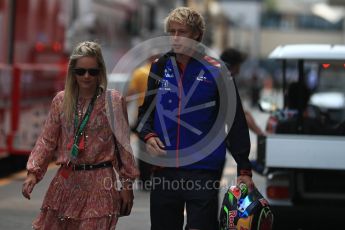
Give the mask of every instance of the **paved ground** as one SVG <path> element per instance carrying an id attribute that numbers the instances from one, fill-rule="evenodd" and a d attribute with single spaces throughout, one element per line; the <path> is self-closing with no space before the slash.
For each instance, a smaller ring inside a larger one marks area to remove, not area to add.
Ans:
<path id="1" fill-rule="evenodd" d="M 18 173 L 14 176 L 0 180 L 0 229 L 23 230 L 30 229 L 31 222 L 38 213 L 45 192 L 49 183 L 58 168 L 52 166 L 48 171 L 44 179 L 34 189 L 31 200 L 24 199 L 21 195 L 21 186 L 25 176 L 25 172 Z M 132 230 L 143 229 L 150 229 L 149 206 L 149 193 L 144 191 L 135 190 L 135 199 L 132 214 L 128 217 L 121 217 L 118 224 L 118 229 Z M 231 158 L 228 161 L 227 166 L 224 172 L 224 178 L 223 183 L 224 185 L 229 184 L 235 179 L 235 164 Z"/>

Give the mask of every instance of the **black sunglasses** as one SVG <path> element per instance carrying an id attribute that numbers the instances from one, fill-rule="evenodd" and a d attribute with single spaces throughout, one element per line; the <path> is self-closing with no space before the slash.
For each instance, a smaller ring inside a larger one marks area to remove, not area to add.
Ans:
<path id="1" fill-rule="evenodd" d="M 83 68 L 75 68 L 74 70 L 73 68 L 73 71 L 76 75 L 80 76 L 84 76 L 88 71 L 89 75 L 94 76 L 98 76 L 100 72 L 100 69 L 94 68 L 87 69 Z"/>

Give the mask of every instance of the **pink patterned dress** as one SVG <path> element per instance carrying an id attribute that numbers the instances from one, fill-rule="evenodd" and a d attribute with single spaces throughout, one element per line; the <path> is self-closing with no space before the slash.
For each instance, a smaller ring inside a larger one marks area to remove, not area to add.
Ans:
<path id="1" fill-rule="evenodd" d="M 119 192 L 116 187 L 116 174 L 112 167 L 83 171 L 71 171 L 67 178 L 62 176 L 59 169 L 52 181 L 45 196 L 39 216 L 33 221 L 33 228 L 38 229 L 61 230 L 61 229 L 72 230 L 80 229 L 84 230 L 107 229 L 115 229 L 120 209 L 119 198 Z M 97 98 L 89 120 L 83 133 L 86 146 L 73 163 L 78 164 L 95 164 L 112 160 L 114 166 L 118 171 L 120 179 L 129 179 L 134 180 L 139 175 L 129 142 L 129 132 L 125 100 L 115 91 L 111 91 L 115 130 L 111 129 L 107 116 L 106 93 L 102 92 Z M 54 159 L 58 165 L 66 164 L 69 160 L 70 152 L 67 148 L 69 142 L 73 139 L 74 131 L 73 124 L 67 124 L 62 108 L 64 94 L 62 90 L 53 99 L 49 115 L 42 132 L 31 153 L 27 165 L 28 171 L 35 174 L 38 180 L 42 179 L 50 162 Z M 114 139 L 122 162 L 122 169 L 117 168 L 117 159 L 114 153 L 115 149 Z M 78 110 L 86 106 L 86 100 L 81 98 L 78 102 Z"/>

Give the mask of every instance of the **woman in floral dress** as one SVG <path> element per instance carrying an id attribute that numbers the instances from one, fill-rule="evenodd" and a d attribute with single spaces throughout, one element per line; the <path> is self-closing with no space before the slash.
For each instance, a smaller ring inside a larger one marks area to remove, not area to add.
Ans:
<path id="1" fill-rule="evenodd" d="M 138 177 L 139 173 L 136 167 L 129 139 L 129 132 L 126 105 L 123 97 L 115 90 L 107 91 L 107 82 L 105 65 L 99 44 L 92 42 L 81 42 L 74 50 L 70 58 L 67 77 L 64 91 L 59 92 L 53 99 L 47 121 L 39 138 L 29 157 L 27 165 L 28 175 L 23 185 L 22 194 L 29 199 L 34 186 L 42 179 L 46 172 L 48 165 L 53 158 L 60 167 L 52 181 L 45 196 L 39 216 L 33 221 L 33 228 L 54 230 L 66 229 L 70 230 L 81 229 L 85 230 L 106 229 L 115 229 L 119 215 L 129 215 L 133 204 L 133 198 L 132 181 Z M 114 167 L 117 171 L 122 185 L 121 191 L 117 187 L 117 179 Z"/>

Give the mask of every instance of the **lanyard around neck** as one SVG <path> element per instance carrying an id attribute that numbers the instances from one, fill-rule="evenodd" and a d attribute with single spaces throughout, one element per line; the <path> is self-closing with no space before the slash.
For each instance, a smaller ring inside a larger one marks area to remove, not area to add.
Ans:
<path id="1" fill-rule="evenodd" d="M 73 144 L 71 151 L 71 157 L 75 159 L 78 155 L 79 151 L 79 146 L 78 146 L 83 132 L 89 119 L 94 106 L 94 103 L 97 97 L 98 91 L 96 91 L 95 95 L 94 95 L 89 104 L 87 110 L 82 119 L 80 123 L 79 125 L 79 120 L 77 105 L 77 101 L 76 103 L 75 110 L 74 127 L 76 131 L 75 132 Z"/>

